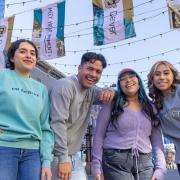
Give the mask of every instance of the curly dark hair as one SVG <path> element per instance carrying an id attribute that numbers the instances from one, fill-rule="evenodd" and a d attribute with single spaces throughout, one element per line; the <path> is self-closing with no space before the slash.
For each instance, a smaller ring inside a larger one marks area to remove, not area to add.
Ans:
<path id="1" fill-rule="evenodd" d="M 84 53 L 82 56 L 81 61 L 81 65 L 83 65 L 88 62 L 94 63 L 96 61 L 100 61 L 102 63 L 103 69 L 106 68 L 107 64 L 105 57 L 101 54 L 100 54 L 93 52 L 86 52 L 88 53 Z"/>
<path id="2" fill-rule="evenodd" d="M 172 71 L 173 77 L 173 82 L 171 86 L 172 93 L 173 92 L 174 92 L 176 88 L 177 84 L 179 84 L 180 82 L 180 76 L 178 71 L 170 62 L 162 60 L 158 61 L 152 66 L 152 67 L 147 77 L 148 77 L 148 81 L 149 95 L 152 99 L 152 100 L 156 107 L 158 111 L 159 112 L 163 107 L 163 95 L 161 91 L 154 86 L 153 81 L 153 77 L 156 70 L 158 66 L 163 64 L 164 65 L 168 67 L 170 67 L 168 68 Z"/>

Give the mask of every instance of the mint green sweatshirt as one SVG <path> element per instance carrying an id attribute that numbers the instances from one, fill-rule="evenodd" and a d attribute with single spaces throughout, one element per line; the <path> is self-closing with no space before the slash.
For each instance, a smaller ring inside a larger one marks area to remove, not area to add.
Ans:
<path id="1" fill-rule="evenodd" d="M 48 93 L 44 85 L 30 78 L 26 78 L 17 73 L 13 70 L 4 69 L 6 70 L 0 70 L 0 127 L 4 132 L 0 134 L 0 146 L 10 147 L 14 148 L 35 149 L 39 149 L 42 159 L 42 167 L 50 167 L 50 163 L 52 159 L 52 151 L 54 143 L 54 136 L 49 124 L 49 102 Z"/>

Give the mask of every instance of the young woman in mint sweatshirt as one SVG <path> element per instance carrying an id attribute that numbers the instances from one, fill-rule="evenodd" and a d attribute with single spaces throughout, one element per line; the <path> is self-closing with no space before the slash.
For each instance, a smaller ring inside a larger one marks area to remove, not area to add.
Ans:
<path id="1" fill-rule="evenodd" d="M 45 86 L 42 84 L 32 79 L 29 74 L 36 64 L 38 54 L 37 49 L 31 41 L 22 39 L 12 43 L 8 51 L 8 60 L 10 69 L 6 69 L 0 70 L 0 130 L 0 179 L 5 180 L 38 180 L 46 178 L 47 180 L 51 180 L 51 175 L 50 164 L 52 157 L 52 150 L 54 143 L 53 134 L 49 124 L 49 103 L 48 94 Z"/>
<path id="2" fill-rule="evenodd" d="M 166 61 L 157 61 L 152 67 L 149 74 L 148 75 L 148 80 L 149 94 L 153 101 L 158 111 L 160 118 L 163 134 L 174 143 L 175 147 L 176 154 L 176 158 L 175 158 L 178 168 L 180 174 L 180 84 L 180 76 L 178 70 L 170 63 Z"/>

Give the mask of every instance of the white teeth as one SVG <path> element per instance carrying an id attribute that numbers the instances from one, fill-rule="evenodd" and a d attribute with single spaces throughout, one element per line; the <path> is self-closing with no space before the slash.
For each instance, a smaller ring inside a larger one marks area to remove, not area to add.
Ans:
<path id="1" fill-rule="evenodd" d="M 94 80 L 93 79 L 87 78 L 88 81 L 94 82 Z"/>
<path id="2" fill-rule="evenodd" d="M 126 87 L 130 87 L 135 85 L 133 84 L 130 84 L 126 85 Z"/>

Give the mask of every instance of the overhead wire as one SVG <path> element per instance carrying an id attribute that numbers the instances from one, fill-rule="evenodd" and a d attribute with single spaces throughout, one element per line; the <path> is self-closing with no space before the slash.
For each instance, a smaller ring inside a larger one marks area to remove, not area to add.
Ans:
<path id="1" fill-rule="evenodd" d="M 89 49 L 77 50 L 66 50 L 66 52 L 71 53 L 78 53 L 82 52 L 95 51 L 100 51 L 108 49 L 114 49 L 124 46 L 128 45 L 129 46 L 136 43 L 146 41 L 150 39 L 151 39 L 159 37 L 163 37 L 164 35 L 175 31 L 176 30 L 171 29 L 171 30 L 161 33 L 160 33 L 147 37 L 133 41 L 125 43 L 118 44 L 109 46 L 107 44 L 106 47 L 94 48 Z M 23 38 L 25 37 L 14 36 L 13 37 L 17 39 Z M 29 39 L 31 38 L 27 38 L 25 39 Z M 35 37 L 34 39 L 36 39 Z"/>
<path id="2" fill-rule="evenodd" d="M 109 63 L 107 64 L 108 66 L 117 65 L 121 65 L 134 62 L 135 63 L 139 61 L 147 60 L 151 60 L 149 59 L 159 56 L 164 56 L 166 54 L 177 51 L 177 53 L 180 49 L 180 47 L 177 48 L 165 51 L 163 51 L 163 52 L 148 56 L 140 58 L 128 60 L 124 60 L 124 61 L 121 60 L 117 62 L 113 63 Z M 79 65 L 77 64 L 72 64 L 56 63 L 52 63 L 49 61 L 48 61 L 50 64 L 59 65 L 66 67 L 66 66 L 69 67 L 74 67 L 72 66 L 76 67 Z"/>
<path id="3" fill-rule="evenodd" d="M 65 37 L 64 38 L 80 37 L 92 34 L 92 32 L 83 34 L 81 34 L 66 36 L 66 35 L 73 34 L 84 31 L 93 29 L 93 26 L 91 26 L 86 28 L 85 28 L 72 32 L 65 34 Z M 141 19 L 133 22 L 133 24 L 134 24 L 145 21 L 149 19 L 155 18 L 161 15 L 165 15 L 163 14 L 167 13 L 167 10 L 163 11 L 161 11 L 161 12 L 152 16 L 151 16 L 144 18 Z M 21 31 L 19 32 L 27 31 L 31 31 L 34 29 L 32 28 L 18 28 L 10 29 L 10 28 L 7 30 Z M 42 30 L 44 29 L 48 29 L 48 27 L 44 27 L 46 28 L 42 28 Z M 50 28 L 57 28 L 57 26 L 53 27 Z M 60 27 L 58 28 L 62 28 L 64 27 Z M 125 25 L 127 26 L 130 24 Z"/>
<path id="4" fill-rule="evenodd" d="M 114 76 L 112 77 L 116 77 L 119 75 L 117 74 L 103 74 L 100 76 L 104 77 L 108 77 L 106 78 L 111 77 Z M 104 84 L 112 84 L 110 85 L 115 84 L 117 83 L 113 81 L 112 81 L 101 81 L 97 83 Z M 146 73 L 150 71 L 150 69 L 146 69 L 148 70 L 139 71 L 136 73 L 141 74 Z M 72 75 L 75 73 L 63 72 L 63 73 L 68 75 Z M 176 65 L 180 65 L 180 61 L 172 64 L 175 66 Z M 144 79 L 143 82 L 146 83 L 147 83 L 147 79 Z"/>
<path id="5" fill-rule="evenodd" d="M 37 1 L 39 1 L 41 4 L 42 0 L 28 0 L 30 1 L 25 1 L 14 3 L 12 3 L 6 4 L 7 9 L 9 6 L 10 6 L 18 4 L 26 5 L 24 4 Z M 84 23 L 91 22 L 94 20 L 92 19 L 88 20 L 86 20 L 70 24 L 66 24 L 65 26 L 77 26 Z M 134 5 L 132 9 L 138 8 L 139 7 L 145 5 L 145 4 L 154 2 L 156 0 L 150 0 L 139 4 L 135 6 Z M 26 12 L 32 11 L 35 9 L 33 8 L 34 9 L 31 9 L 17 13 L 13 14 L 14 16 L 17 15 L 22 14 Z M 131 9 L 124 9 L 126 10 L 118 11 L 118 13 L 123 13 L 123 12 L 131 10 Z M 162 7 L 155 10 L 161 9 L 166 7 Z M 39 8 L 35 8 L 36 9 L 42 8 L 40 6 Z M 108 16 L 103 17 L 106 18 L 110 16 Z M 144 15 L 146 12 L 143 12 Z M 152 10 L 151 10 L 152 12 L 154 11 Z M 53 2 L 52 3 L 53 5 Z"/>

